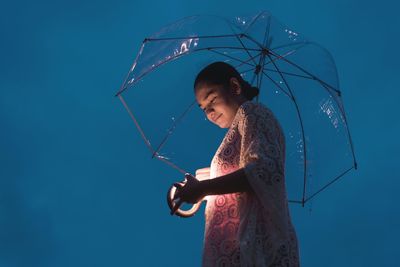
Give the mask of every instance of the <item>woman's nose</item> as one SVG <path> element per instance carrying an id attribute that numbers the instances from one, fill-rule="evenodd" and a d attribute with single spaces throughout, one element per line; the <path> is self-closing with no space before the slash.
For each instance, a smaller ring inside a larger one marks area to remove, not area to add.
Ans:
<path id="1" fill-rule="evenodd" d="M 210 110 L 207 114 L 207 118 L 211 121 L 214 121 L 215 117 L 215 114 L 214 110 Z"/>

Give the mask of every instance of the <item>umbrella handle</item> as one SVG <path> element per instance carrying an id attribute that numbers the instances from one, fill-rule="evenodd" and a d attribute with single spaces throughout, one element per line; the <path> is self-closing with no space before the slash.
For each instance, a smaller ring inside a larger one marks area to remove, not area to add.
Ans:
<path id="1" fill-rule="evenodd" d="M 187 210 L 183 210 L 178 207 L 178 208 L 174 214 L 178 215 L 180 217 L 186 218 L 195 215 L 195 214 L 199 209 L 202 202 L 202 200 L 192 205 L 194 206 Z M 173 184 L 169 189 L 167 195 L 167 202 L 170 209 L 173 210 L 178 204 L 179 206 L 183 203 L 175 201 L 174 202 L 174 197 L 176 190 L 176 188 Z"/>

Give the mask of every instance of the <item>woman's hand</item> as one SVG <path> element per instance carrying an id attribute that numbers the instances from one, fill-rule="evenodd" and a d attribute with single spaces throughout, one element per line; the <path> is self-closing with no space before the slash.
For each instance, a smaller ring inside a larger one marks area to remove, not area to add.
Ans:
<path id="1" fill-rule="evenodd" d="M 196 179 L 200 181 L 201 181 L 205 180 L 210 179 L 210 168 L 208 167 L 205 168 L 197 169 L 195 175 Z"/>
<path id="2" fill-rule="evenodd" d="M 194 204 L 200 201 L 205 195 L 205 194 L 201 185 L 201 182 L 191 175 L 189 174 L 185 174 L 186 182 L 184 183 L 175 183 L 174 185 L 177 189 L 175 194 L 174 199 L 175 200 L 179 199 L 179 202 L 185 202 L 189 203 Z"/>

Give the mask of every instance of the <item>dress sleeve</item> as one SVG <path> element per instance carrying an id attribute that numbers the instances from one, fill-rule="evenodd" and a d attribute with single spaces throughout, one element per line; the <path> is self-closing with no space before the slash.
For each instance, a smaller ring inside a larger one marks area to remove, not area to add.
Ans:
<path id="1" fill-rule="evenodd" d="M 285 145 L 284 136 L 281 127 L 272 112 L 265 107 L 257 105 L 251 105 L 242 110 L 241 116 L 238 124 L 238 128 L 241 138 L 240 167 L 244 168 L 246 176 L 257 198 L 268 213 L 272 212 L 279 216 L 282 220 L 286 220 L 284 212 L 287 201 L 284 177 Z"/>

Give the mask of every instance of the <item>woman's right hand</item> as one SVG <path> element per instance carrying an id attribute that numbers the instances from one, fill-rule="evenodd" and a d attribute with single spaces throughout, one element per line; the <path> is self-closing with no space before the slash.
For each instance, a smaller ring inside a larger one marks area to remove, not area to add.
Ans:
<path id="1" fill-rule="evenodd" d="M 171 207 L 171 215 L 173 215 L 179 208 L 183 202 L 183 200 L 179 198 L 178 199 L 179 194 L 177 194 L 179 190 L 183 188 L 185 186 L 186 182 L 181 182 L 179 183 L 175 183 L 174 186 L 176 188 L 175 195 L 171 201 L 174 201 L 175 204 L 174 207 Z M 204 167 L 206 168 L 197 169 L 195 175 L 195 179 L 199 181 L 210 179 L 210 168 L 208 167 Z"/>

